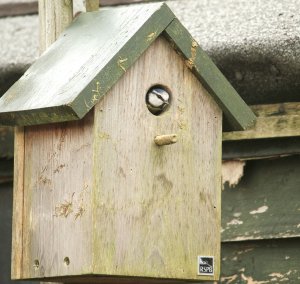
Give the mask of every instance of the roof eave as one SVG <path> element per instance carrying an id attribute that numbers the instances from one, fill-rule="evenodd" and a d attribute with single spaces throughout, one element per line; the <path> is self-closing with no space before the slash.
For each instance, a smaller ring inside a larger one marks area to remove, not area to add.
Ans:
<path id="1" fill-rule="evenodd" d="M 28 110 L 11 112 L 6 112 L 0 113 L 0 125 L 11 126 L 28 126 L 33 125 L 48 124 L 60 122 L 72 121 L 80 119 L 74 110 L 68 105 L 63 105 L 61 106 L 53 107 L 37 109 Z"/>
<path id="2" fill-rule="evenodd" d="M 185 59 L 187 65 L 199 80 L 209 92 L 220 107 L 233 130 L 244 130 L 252 126 L 256 120 L 256 116 L 246 103 L 243 100 L 217 67 L 209 57 L 202 49 L 178 19 L 174 19 L 166 29 L 164 33 L 168 40 L 172 42 L 174 47 Z"/>
<path id="3" fill-rule="evenodd" d="M 160 3 L 156 4 L 148 4 L 156 7 L 153 13 L 136 32 L 121 48 L 91 81 L 87 82 L 85 87 L 78 92 L 78 96 L 71 101 L 64 102 L 64 104 L 40 108 L 28 109 L 12 110 L 0 112 L 0 125 L 16 126 L 35 125 L 75 120 L 83 118 L 108 91 L 133 64 L 152 43 L 166 28 L 176 16 L 165 3 Z M 1 99 L 6 104 L 8 95 L 6 93 Z M 62 36 L 59 40 L 63 40 Z M 17 81 L 15 85 L 19 83 Z"/>
<path id="4" fill-rule="evenodd" d="M 95 105 L 126 72 L 138 59 L 142 54 L 166 29 L 171 22 L 175 19 L 175 15 L 167 5 L 163 3 L 158 11 L 156 11 L 135 34 L 108 63 L 105 67 L 101 69 L 97 76 L 86 86 L 73 102 L 68 103 L 79 117 L 84 117 L 90 109 L 94 107 Z"/>
<path id="5" fill-rule="evenodd" d="M 161 3 L 156 5 L 152 13 L 130 38 L 121 47 L 109 60 L 103 68 L 95 75 L 76 90 L 76 97 L 69 101 L 65 100 L 54 106 L 47 106 L 39 108 L 22 110 L 22 106 L 17 110 L 11 108 L 11 111 L 0 112 L 0 124 L 5 125 L 33 125 L 75 120 L 83 118 L 108 91 L 134 63 L 159 35 L 163 34 L 171 43 L 178 52 L 185 58 L 187 65 L 212 96 L 224 113 L 233 130 L 243 130 L 251 126 L 255 121 L 256 117 L 216 66 L 176 17 L 166 4 Z M 10 94 L 1 98 L 5 105 L 10 103 Z M 13 94 L 20 90 L 22 84 L 19 84 Z M 66 85 L 64 89 L 68 89 Z"/>

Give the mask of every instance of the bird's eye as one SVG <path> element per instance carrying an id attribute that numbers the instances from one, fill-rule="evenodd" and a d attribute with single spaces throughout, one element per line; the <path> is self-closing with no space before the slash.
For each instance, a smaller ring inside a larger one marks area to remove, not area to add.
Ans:
<path id="1" fill-rule="evenodd" d="M 146 104 L 148 109 L 151 113 L 155 115 L 159 115 L 166 111 L 169 107 L 171 102 L 171 94 L 169 90 L 165 87 L 160 85 L 155 85 L 149 89 L 146 95 Z"/>

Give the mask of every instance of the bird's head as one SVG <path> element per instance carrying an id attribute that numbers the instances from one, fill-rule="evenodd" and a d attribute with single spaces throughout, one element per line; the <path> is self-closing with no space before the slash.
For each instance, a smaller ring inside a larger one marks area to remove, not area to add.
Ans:
<path id="1" fill-rule="evenodd" d="M 166 109 L 170 103 L 170 97 L 169 93 L 162 88 L 157 88 L 152 88 L 147 94 L 146 99 L 146 103 L 150 111 L 154 114 L 158 114 L 162 113 L 162 111 Z"/>

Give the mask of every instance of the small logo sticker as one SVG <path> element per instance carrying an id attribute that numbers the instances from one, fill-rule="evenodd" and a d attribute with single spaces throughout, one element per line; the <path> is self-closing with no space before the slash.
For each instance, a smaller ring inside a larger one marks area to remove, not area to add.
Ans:
<path id="1" fill-rule="evenodd" d="M 213 276 L 214 274 L 214 257 L 212 256 L 198 256 L 198 275 L 206 275 Z"/>

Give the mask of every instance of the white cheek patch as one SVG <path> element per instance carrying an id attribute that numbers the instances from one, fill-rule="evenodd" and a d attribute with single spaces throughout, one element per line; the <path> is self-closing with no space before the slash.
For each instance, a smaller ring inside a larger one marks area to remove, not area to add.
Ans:
<path id="1" fill-rule="evenodd" d="M 166 103 L 169 99 L 169 94 L 168 93 L 164 91 L 165 92 L 160 92 L 161 97 L 165 100 L 163 101 L 166 101 Z"/>
<path id="2" fill-rule="evenodd" d="M 163 105 L 163 101 L 160 99 L 155 95 L 150 94 L 149 98 L 149 102 L 152 106 L 157 107 L 161 106 Z"/>

